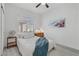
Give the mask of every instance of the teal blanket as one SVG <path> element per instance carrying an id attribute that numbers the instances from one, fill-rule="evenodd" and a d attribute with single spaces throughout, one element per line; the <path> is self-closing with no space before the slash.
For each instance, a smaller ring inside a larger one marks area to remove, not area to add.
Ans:
<path id="1" fill-rule="evenodd" d="M 47 56 L 49 43 L 47 39 L 44 37 L 40 37 L 36 42 L 35 49 L 33 53 L 33 56 Z"/>

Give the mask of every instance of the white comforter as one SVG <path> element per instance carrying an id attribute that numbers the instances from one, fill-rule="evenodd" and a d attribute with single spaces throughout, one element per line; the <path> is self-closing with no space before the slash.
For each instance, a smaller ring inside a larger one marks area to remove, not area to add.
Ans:
<path id="1" fill-rule="evenodd" d="M 17 40 L 17 44 L 20 52 L 23 56 L 32 56 L 33 52 L 35 48 L 35 46 L 36 40 L 40 37 L 36 37 L 36 36 L 31 38 L 25 39 L 18 38 Z M 53 48 L 54 42 L 53 44 L 53 40 L 47 38 L 49 42 L 49 47 L 48 51 Z"/>

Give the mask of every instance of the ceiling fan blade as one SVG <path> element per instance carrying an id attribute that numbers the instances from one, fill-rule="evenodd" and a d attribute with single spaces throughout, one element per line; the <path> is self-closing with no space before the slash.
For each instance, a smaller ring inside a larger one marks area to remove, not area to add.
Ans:
<path id="1" fill-rule="evenodd" d="M 42 4 L 40 3 L 35 7 L 37 8 Z"/>
<path id="2" fill-rule="evenodd" d="M 45 6 L 48 8 L 49 8 L 49 6 L 46 2 Z"/>

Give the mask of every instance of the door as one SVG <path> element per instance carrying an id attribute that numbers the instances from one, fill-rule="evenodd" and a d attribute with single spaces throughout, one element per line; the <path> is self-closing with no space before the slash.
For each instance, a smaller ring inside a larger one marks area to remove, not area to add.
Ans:
<path id="1" fill-rule="evenodd" d="M 5 5 L 0 3 L 0 55 L 4 54 L 3 53 L 4 43 L 3 44 L 4 40 L 4 13 L 3 6 Z"/>
<path id="2" fill-rule="evenodd" d="M 3 5 L 1 8 L 1 2 L 0 5 L 0 55 L 4 54 L 3 53 L 3 51 L 4 45 L 3 47 L 4 42 L 3 44 L 4 38 L 4 16 L 3 9 Z"/>
<path id="3" fill-rule="evenodd" d="M 1 3 L 0 6 L 0 56 L 2 52 L 2 20 L 1 13 L 2 15 L 1 10 Z"/>

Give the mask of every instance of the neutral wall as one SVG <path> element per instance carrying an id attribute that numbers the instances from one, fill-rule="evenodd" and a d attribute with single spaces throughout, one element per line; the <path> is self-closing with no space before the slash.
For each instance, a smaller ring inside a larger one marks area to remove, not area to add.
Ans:
<path id="1" fill-rule="evenodd" d="M 49 36 L 55 40 L 55 42 L 60 44 L 66 46 L 76 49 L 78 49 L 79 51 L 79 29 L 78 31 L 79 27 L 78 29 L 79 25 L 78 27 L 79 23 L 79 16 L 78 18 L 79 14 L 79 7 L 78 6 L 79 4 L 60 4 L 56 6 L 52 9 L 52 10 L 47 13 L 43 15 L 43 20 L 42 18 L 43 22 L 43 26 L 42 27 L 48 35 Z M 48 25 L 49 20 L 53 20 L 63 18 L 64 16 L 65 20 L 65 27 L 63 28 L 57 28 L 53 27 L 51 29 Z"/>
<path id="2" fill-rule="evenodd" d="M 6 26 L 5 25 L 6 29 L 6 33 L 5 44 L 5 47 L 7 43 L 6 40 L 7 36 L 9 31 L 14 30 L 17 32 L 18 32 L 18 21 L 19 19 L 23 20 L 21 19 L 26 19 L 26 17 L 31 17 L 34 22 L 34 25 L 35 29 L 39 28 L 40 26 L 40 20 L 39 22 L 40 18 L 40 15 L 34 13 L 30 11 L 26 10 L 22 8 L 17 7 L 10 4 L 5 4 L 5 6 L 6 12 L 5 10 L 6 14 L 6 22 L 5 20 L 6 24 L 5 22 Z"/>

